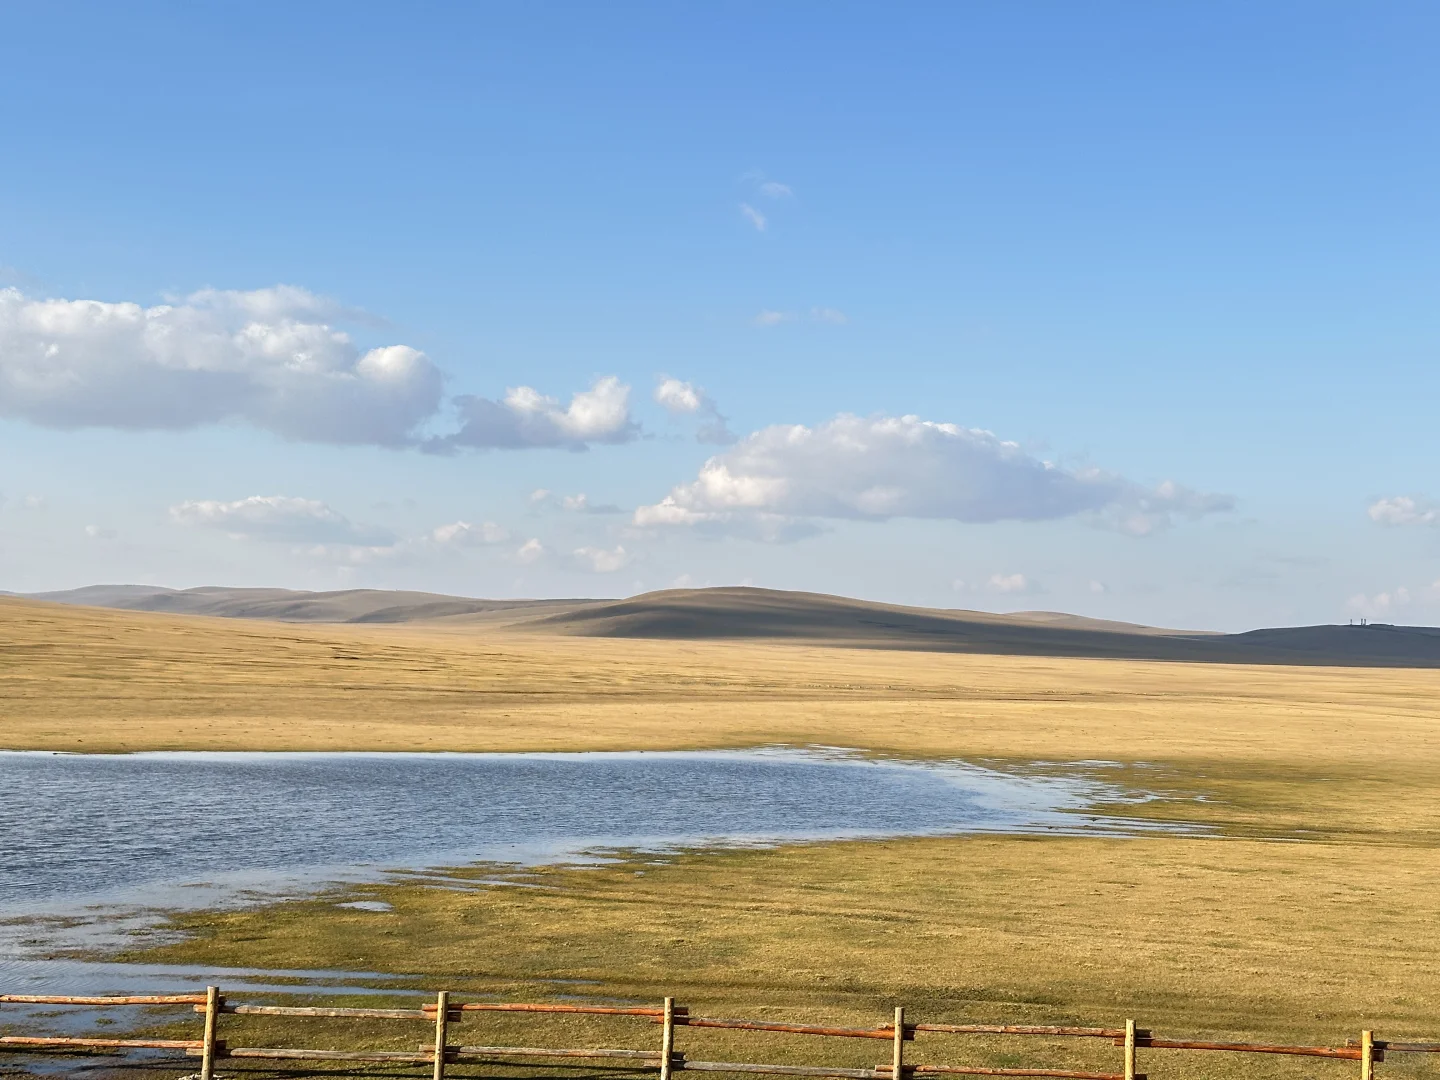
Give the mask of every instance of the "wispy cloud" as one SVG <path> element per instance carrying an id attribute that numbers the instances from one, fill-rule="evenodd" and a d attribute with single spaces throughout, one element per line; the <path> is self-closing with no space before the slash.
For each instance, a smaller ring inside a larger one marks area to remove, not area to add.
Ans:
<path id="1" fill-rule="evenodd" d="M 848 316 L 840 310 L 830 307 L 815 306 L 805 311 L 793 311 L 764 309 L 751 319 L 754 325 L 761 327 L 772 327 L 785 323 L 805 321 L 834 325 L 846 325 L 849 321 Z"/>
<path id="2" fill-rule="evenodd" d="M 325 544 L 338 543 L 365 546 L 387 546 L 395 542 L 395 536 L 386 529 L 356 524 L 320 500 L 283 496 L 265 496 L 257 495 L 233 501 L 209 500 L 190 500 L 171 506 L 169 512 L 171 520 L 178 524 L 216 529 L 235 539 L 261 540 Z"/>
<path id="3" fill-rule="evenodd" d="M 1408 496 L 1398 496 L 1376 500 L 1368 509 L 1368 514 L 1373 521 L 1386 526 L 1429 526 L 1440 525 L 1440 506 L 1428 499 Z"/>
<path id="4" fill-rule="evenodd" d="M 768 198 L 779 199 L 793 196 L 793 190 L 789 185 L 774 181 L 765 181 L 759 184 L 758 190 Z"/>
<path id="5" fill-rule="evenodd" d="M 625 511 L 616 504 L 592 502 L 586 492 L 562 496 L 543 488 L 533 491 L 529 498 L 529 504 L 537 509 L 560 509 L 568 512 L 587 514 L 617 514 Z"/>
<path id="6" fill-rule="evenodd" d="M 503 543 L 511 537 L 509 531 L 491 521 L 475 524 L 461 520 L 435 528 L 430 535 L 431 541 L 440 545 L 458 547 L 488 546 Z"/>
<path id="7" fill-rule="evenodd" d="M 1356 615 L 1372 619 L 1400 618 L 1408 608 L 1426 606 L 1440 598 L 1440 580 L 1427 587 L 1416 589 L 1400 586 L 1371 594 L 1360 593 L 1351 597 L 1347 603 L 1347 608 Z"/>
<path id="8" fill-rule="evenodd" d="M 754 227 L 758 231 L 765 232 L 768 224 L 768 218 L 748 202 L 741 202 L 739 208 L 741 213 Z"/>
<path id="9" fill-rule="evenodd" d="M 1019 572 L 1003 573 L 998 572 L 989 575 L 982 583 L 974 584 L 958 579 L 953 582 L 953 587 L 957 592 L 986 593 L 1004 595 L 1033 595 L 1044 591 L 1036 581 Z"/>

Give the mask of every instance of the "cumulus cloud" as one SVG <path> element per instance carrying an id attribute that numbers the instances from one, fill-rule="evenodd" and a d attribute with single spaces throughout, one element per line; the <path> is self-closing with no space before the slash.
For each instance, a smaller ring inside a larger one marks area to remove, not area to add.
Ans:
<path id="1" fill-rule="evenodd" d="M 653 398 L 674 417 L 685 416 L 695 416 L 702 421 L 696 432 L 697 442 L 721 445 L 730 445 L 736 441 L 736 436 L 729 430 L 726 417 L 720 413 L 713 399 L 702 389 L 689 382 L 663 375 L 659 378 Z"/>
<path id="2" fill-rule="evenodd" d="M 544 557 L 548 553 L 538 538 L 530 538 L 516 551 L 516 558 L 521 562 L 527 564 L 533 563 Z"/>
<path id="3" fill-rule="evenodd" d="M 691 383 L 663 375 L 660 377 L 653 395 L 656 402 L 673 415 L 693 414 L 701 410 L 706 400 L 704 392 L 698 389 Z"/>
<path id="4" fill-rule="evenodd" d="M 1194 492 L 1168 482 L 1152 490 L 1100 469 L 1066 469 L 1034 457 L 989 432 L 922 420 L 915 416 L 866 418 L 844 414 L 818 426 L 778 425 L 762 429 L 704 463 L 695 481 L 677 486 L 658 503 L 638 508 L 633 519 L 637 526 L 702 526 L 750 533 L 765 517 L 798 523 L 814 519 L 885 520 L 896 517 L 947 519 L 970 523 L 1043 520 L 1082 515 L 1138 535 L 1164 526 L 1176 515 L 1193 517 L 1230 508 L 1229 497 Z"/>
<path id="5" fill-rule="evenodd" d="M 342 544 L 366 547 L 384 547 L 394 544 L 396 538 L 387 530 L 357 524 L 319 500 L 280 496 L 257 496 L 229 502 L 214 500 L 185 501 L 170 507 L 169 514 L 174 523 L 220 530 L 233 538 L 316 544 Z"/>
<path id="6" fill-rule="evenodd" d="M 578 568 L 595 573 L 610 573 L 620 570 L 629 563 L 630 557 L 623 546 L 618 546 L 611 550 L 593 547 L 582 547 L 574 550 L 572 557 Z"/>
<path id="7" fill-rule="evenodd" d="M 492 522 L 484 522 L 477 525 L 464 521 L 458 521 L 435 528 L 430 535 L 430 539 L 436 544 L 452 547 L 467 547 L 488 546 L 503 543 L 511 537 L 509 531 Z"/>
<path id="8" fill-rule="evenodd" d="M 0 289 L 0 414 L 55 428 L 105 427 L 136 430 L 181 430 L 214 423 L 239 421 L 293 440 L 338 444 L 408 445 L 414 442 L 416 429 L 437 412 L 443 391 L 441 371 L 420 351 L 399 343 L 363 351 L 329 320 L 346 315 L 337 305 L 292 286 L 246 291 L 204 290 L 176 302 L 149 307 L 93 300 L 33 299 L 12 288 Z"/>
<path id="9" fill-rule="evenodd" d="M 1389 526 L 1440 525 L 1440 506 L 1428 499 L 1405 496 L 1378 499 L 1368 509 L 1369 518 L 1378 523 Z"/>
<path id="10" fill-rule="evenodd" d="M 526 385 L 509 389 L 501 401 L 473 396 L 457 397 L 456 404 L 463 425 L 458 432 L 427 444 L 431 450 L 446 451 L 459 447 L 507 449 L 555 447 L 581 451 L 593 443 L 611 444 L 629 442 L 639 435 L 639 427 L 629 415 L 630 388 L 613 375 L 598 378 L 589 390 L 575 393 L 567 406 Z"/>

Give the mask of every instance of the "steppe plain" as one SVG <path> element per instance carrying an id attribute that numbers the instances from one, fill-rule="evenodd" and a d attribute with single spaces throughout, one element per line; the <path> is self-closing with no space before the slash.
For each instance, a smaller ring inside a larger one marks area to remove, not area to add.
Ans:
<path id="1" fill-rule="evenodd" d="M 132 958 L 282 968 L 339 968 L 414 974 L 419 986 L 515 997 L 556 994 L 555 979 L 588 979 L 584 994 L 652 1000 L 667 992 L 708 1013 L 876 1023 L 898 1002 L 920 1020 L 1111 1024 L 1130 1016 L 1163 1034 L 1334 1043 L 1370 1026 L 1388 1038 L 1440 1039 L 1440 670 L 1404 660 L 1365 667 L 1323 650 L 1278 663 L 1202 642 L 1202 659 L 1155 659 L 1198 639 L 1036 615 L 1009 620 L 966 616 L 967 638 L 896 630 L 895 608 L 869 613 L 856 633 L 807 633 L 803 619 L 773 638 L 729 627 L 708 638 L 691 616 L 708 601 L 691 598 L 668 636 L 616 636 L 615 612 L 554 620 L 568 609 L 458 611 L 410 621 L 298 622 L 110 610 L 0 597 L 0 747 L 117 753 L 144 749 L 591 750 L 827 745 L 910 759 L 959 759 L 1014 771 L 1081 770 L 1157 799 L 1103 807 L 1107 813 L 1206 829 L 1129 838 L 961 836 L 626 857 L 600 867 L 557 867 L 510 876 L 534 889 L 494 885 L 495 868 L 457 868 L 445 884 L 392 882 L 260 909 L 176 915 L 184 939 Z M 1349 1076 L 1354 1063 L 1154 1052 L 1141 1064 L 1157 1076 Z M 1114 1048 L 1043 1043 L 966 1045 L 962 1057 L 979 1064 L 1113 1067 Z M 1025 646 L 1016 626 L 1100 637 L 1057 657 Z M 740 1054 L 738 1037 L 689 1031 L 685 1047 Z M 1384 1075 L 1436 1075 L 1436 1064 L 1393 1056 Z M 547 1038 L 535 1025 L 487 1024 L 487 1038 Z M 778 1043 L 763 1054 L 808 1061 L 820 1048 Z M 337 899 L 384 899 L 388 913 L 338 908 Z M 873 1045 L 823 1049 L 873 1065 Z M 620 612 L 619 633 L 635 634 L 634 608 Z M 827 608 L 812 626 L 839 625 Z M 257 1020 L 256 1037 L 282 1037 Z"/>

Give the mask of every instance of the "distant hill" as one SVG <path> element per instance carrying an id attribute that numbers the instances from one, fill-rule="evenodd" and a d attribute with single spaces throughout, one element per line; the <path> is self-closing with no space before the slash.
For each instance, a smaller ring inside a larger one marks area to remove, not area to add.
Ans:
<path id="1" fill-rule="evenodd" d="M 680 640 L 783 639 L 859 647 L 946 652 L 1227 663 L 1353 666 L 1440 667 L 1440 629 L 1373 624 L 1363 627 L 1332 625 L 1263 629 L 1236 634 L 1166 629 L 1051 612 L 994 613 L 908 607 L 819 594 L 736 587 L 653 592 L 622 600 L 485 600 L 426 593 L 370 590 L 324 592 L 208 587 L 185 590 L 120 585 L 30 595 L 28 599 L 179 614 L 319 623 L 417 623 L 541 634 Z"/>
<path id="2" fill-rule="evenodd" d="M 313 592 L 268 588 L 202 587 L 178 590 L 155 586 L 123 585 L 99 585 L 57 592 L 25 594 L 25 598 L 77 605 L 180 614 L 297 622 L 343 623 L 395 623 L 433 620 L 460 615 L 485 615 L 497 613 L 545 613 L 599 601 L 484 600 L 418 592 L 355 589 L 326 592 Z"/>
<path id="3" fill-rule="evenodd" d="M 1331 625 L 1256 630 L 1238 634 L 1173 630 L 1045 612 L 1027 612 L 1003 615 L 971 611 L 903 607 L 826 595 L 743 588 L 663 591 L 534 617 L 519 625 L 527 629 L 600 636 L 648 638 L 796 638 L 865 647 L 1024 655 L 1169 660 L 1194 662 L 1368 666 L 1440 667 L 1440 629 L 1372 624 L 1364 627 Z"/>

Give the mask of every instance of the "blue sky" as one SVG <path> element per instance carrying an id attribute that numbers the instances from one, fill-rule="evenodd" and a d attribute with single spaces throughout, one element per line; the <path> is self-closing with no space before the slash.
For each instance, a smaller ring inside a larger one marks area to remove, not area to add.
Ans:
<path id="1" fill-rule="evenodd" d="M 751 583 L 950 607 L 1062 609 L 1138 621 L 1223 628 L 1368 617 L 1417 623 L 1440 620 L 1440 480 L 1436 481 L 1440 263 L 1439 10 L 1428 4 L 1227 3 L 410 5 L 218 4 L 12 7 L 1 44 L 0 208 L 0 589 L 37 590 L 100 582 L 422 588 L 473 595 L 620 595 L 678 584 Z"/>

